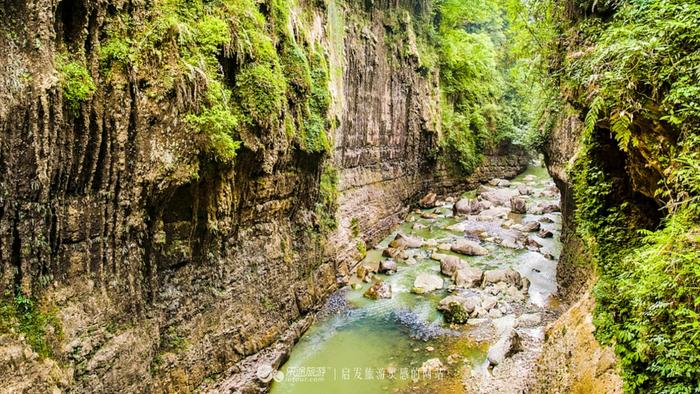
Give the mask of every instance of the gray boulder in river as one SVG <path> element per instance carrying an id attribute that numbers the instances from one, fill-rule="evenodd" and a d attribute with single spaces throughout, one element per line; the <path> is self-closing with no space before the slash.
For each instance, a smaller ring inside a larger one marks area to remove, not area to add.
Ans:
<path id="1" fill-rule="evenodd" d="M 439 276 L 435 274 L 427 273 L 420 273 L 416 278 L 411 292 L 418 294 L 422 294 L 431 292 L 443 288 L 443 279 Z"/>
<path id="2" fill-rule="evenodd" d="M 527 205 L 525 199 L 519 196 L 515 196 L 510 199 L 510 203 L 511 211 L 514 213 L 521 214 L 525 214 L 527 210 Z"/>
<path id="3" fill-rule="evenodd" d="M 495 284 L 501 282 L 518 286 L 521 286 L 521 275 L 516 271 L 510 268 L 505 269 L 500 269 L 485 271 L 483 279 L 483 286 L 490 284 Z"/>
<path id="4" fill-rule="evenodd" d="M 457 270 L 454 274 L 454 280 L 456 287 L 471 288 L 477 287 L 481 285 L 483 279 L 484 273 L 481 269 L 473 267 L 467 267 Z"/>
<path id="5" fill-rule="evenodd" d="M 464 264 L 460 258 L 455 256 L 449 255 L 441 255 L 440 265 L 441 273 L 447 276 L 452 276 L 453 274 L 464 266 Z"/>
<path id="6" fill-rule="evenodd" d="M 378 272 L 384 274 L 389 274 L 397 272 L 397 264 L 395 261 L 391 260 L 384 260 L 379 263 L 379 265 Z"/>
<path id="7" fill-rule="evenodd" d="M 483 199 L 491 202 L 496 206 L 501 206 L 506 207 L 510 206 L 510 202 L 511 198 L 521 195 L 516 189 L 491 189 L 493 190 L 483 191 L 480 195 Z"/>
<path id="8" fill-rule="evenodd" d="M 502 335 L 496 343 L 495 343 L 489 348 L 487 356 L 488 360 L 491 365 L 497 365 L 502 363 L 505 359 L 521 350 L 521 340 L 517 332 L 511 328 Z"/>
<path id="9" fill-rule="evenodd" d="M 419 248 L 423 245 L 423 240 L 419 238 L 407 236 L 401 233 L 398 233 L 395 238 L 390 244 L 391 247 L 398 248 Z"/>
<path id="10" fill-rule="evenodd" d="M 453 214 L 458 215 L 477 214 L 481 208 L 481 204 L 477 200 L 462 198 L 455 203 L 453 207 Z"/>
<path id="11" fill-rule="evenodd" d="M 540 222 L 530 221 L 529 222 L 525 222 L 521 224 L 522 231 L 525 232 L 531 232 L 538 231 L 541 227 Z"/>
<path id="12" fill-rule="evenodd" d="M 464 239 L 461 239 L 452 244 L 451 249 L 453 252 L 466 255 L 473 256 L 483 256 L 489 253 L 487 249 L 481 246 L 476 242 Z"/>

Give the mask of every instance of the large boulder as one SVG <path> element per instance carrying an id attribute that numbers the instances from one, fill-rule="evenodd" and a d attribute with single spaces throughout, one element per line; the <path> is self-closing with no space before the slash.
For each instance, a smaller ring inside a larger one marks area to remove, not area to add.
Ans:
<path id="1" fill-rule="evenodd" d="M 541 224 L 538 222 L 532 221 L 528 221 L 530 222 L 525 222 L 521 224 L 522 231 L 525 232 L 532 232 L 537 231 L 541 228 Z"/>
<path id="2" fill-rule="evenodd" d="M 446 322 L 451 323 L 456 323 L 461 324 L 466 323 L 469 318 L 470 314 L 474 311 L 478 304 L 478 297 L 466 297 L 455 295 L 451 295 L 441 300 L 438 306 L 438 310 L 442 312 Z"/>
<path id="3" fill-rule="evenodd" d="M 521 339 L 515 330 L 511 328 L 512 329 L 506 331 L 499 339 L 499 340 L 489 348 L 487 356 L 488 360 L 491 365 L 499 365 L 507 358 L 521 350 Z"/>
<path id="4" fill-rule="evenodd" d="M 464 264 L 460 258 L 455 256 L 449 255 L 443 255 L 444 257 L 440 260 L 441 264 L 440 263 L 441 273 L 450 277 L 457 271 L 462 268 Z"/>
<path id="5" fill-rule="evenodd" d="M 527 246 L 537 249 L 541 248 L 543 246 L 541 242 L 533 237 L 531 236 L 529 236 L 526 241 L 525 244 Z"/>
<path id="6" fill-rule="evenodd" d="M 492 179 L 488 182 L 490 186 L 506 187 L 510 186 L 511 182 L 507 180 L 498 178 L 493 178 L 495 179 Z"/>
<path id="7" fill-rule="evenodd" d="M 442 262 L 448 255 L 440 253 L 434 252 L 432 252 L 430 258 L 433 260 L 440 262 Z"/>
<path id="8" fill-rule="evenodd" d="M 483 223 L 479 221 L 469 220 L 464 221 L 460 222 L 447 226 L 445 229 L 450 231 L 474 234 L 477 234 L 485 231 L 485 227 Z"/>
<path id="9" fill-rule="evenodd" d="M 523 249 L 524 247 L 518 240 L 518 238 L 509 235 L 505 235 L 507 236 L 504 236 L 500 243 L 501 246 L 512 249 Z"/>
<path id="10" fill-rule="evenodd" d="M 411 292 L 418 294 L 422 294 L 431 292 L 443 288 L 443 279 L 439 276 L 435 274 L 427 273 L 420 273 L 415 280 L 413 288 L 412 287 Z"/>
<path id="11" fill-rule="evenodd" d="M 466 255 L 473 256 L 483 256 L 488 254 L 489 252 L 487 249 L 481 246 L 476 242 L 469 240 L 465 239 L 461 239 L 452 244 L 451 249 L 453 252 Z"/>
<path id="12" fill-rule="evenodd" d="M 472 199 L 462 198 L 455 203 L 453 207 L 453 211 L 454 215 L 460 215 L 477 214 L 481 209 L 481 204 L 477 201 Z"/>
<path id="13" fill-rule="evenodd" d="M 418 238 L 414 237 L 407 236 L 399 232 L 395 237 L 395 239 L 390 243 L 390 247 L 397 248 L 419 248 L 423 245 L 423 240 Z"/>
<path id="14" fill-rule="evenodd" d="M 402 253 L 401 249 L 393 248 L 394 247 L 389 247 L 385 249 L 384 249 L 382 253 L 382 256 L 390 258 L 396 258 Z"/>
<path id="15" fill-rule="evenodd" d="M 560 212 L 560 208 L 559 204 L 555 203 L 540 203 L 535 205 L 530 208 L 528 212 L 532 214 L 539 215 L 543 214 L 556 212 Z"/>
<path id="16" fill-rule="evenodd" d="M 510 204 L 511 210 L 513 213 L 520 214 L 525 214 L 527 211 L 527 204 L 525 199 L 519 196 L 515 196 L 510 199 Z"/>
<path id="17" fill-rule="evenodd" d="M 397 264 L 395 261 L 391 260 L 382 260 L 379 264 L 378 272 L 384 274 L 391 274 L 397 272 Z"/>
<path id="18" fill-rule="evenodd" d="M 493 207 L 484 210 L 480 212 L 478 216 L 479 220 L 486 221 L 490 221 L 499 218 L 506 218 L 511 211 L 509 207 Z"/>
<path id="19" fill-rule="evenodd" d="M 392 296 L 392 292 L 391 285 L 385 282 L 377 282 L 370 287 L 363 295 L 365 297 L 373 300 L 382 299 L 390 299 Z"/>
<path id="20" fill-rule="evenodd" d="M 436 206 L 437 196 L 434 192 L 430 192 L 427 194 L 419 200 L 419 206 L 424 209 L 433 208 Z"/>
<path id="21" fill-rule="evenodd" d="M 528 195 L 532 194 L 532 191 L 528 186 L 521 184 L 517 186 L 517 189 L 520 195 Z"/>
<path id="22" fill-rule="evenodd" d="M 543 238 L 549 238 L 553 237 L 553 233 L 550 231 L 546 229 L 543 229 L 538 233 L 538 237 Z"/>
<path id="23" fill-rule="evenodd" d="M 489 209 L 494 207 L 493 203 L 489 201 L 485 200 L 482 200 L 478 202 L 479 206 L 479 210 L 484 210 Z"/>
<path id="24" fill-rule="evenodd" d="M 453 278 L 456 286 L 464 288 L 472 288 L 477 287 L 481 285 L 483 279 L 484 273 L 481 269 L 474 267 L 466 267 L 458 270 L 454 273 Z"/>
<path id="25" fill-rule="evenodd" d="M 483 286 L 491 284 L 495 284 L 501 282 L 518 286 L 521 286 L 521 275 L 516 271 L 510 268 L 505 269 L 500 269 L 485 271 L 483 279 Z"/>
<path id="26" fill-rule="evenodd" d="M 491 189 L 493 190 L 486 191 L 480 194 L 483 199 L 490 202 L 495 206 L 509 207 L 511 198 L 521 195 L 516 189 Z"/>

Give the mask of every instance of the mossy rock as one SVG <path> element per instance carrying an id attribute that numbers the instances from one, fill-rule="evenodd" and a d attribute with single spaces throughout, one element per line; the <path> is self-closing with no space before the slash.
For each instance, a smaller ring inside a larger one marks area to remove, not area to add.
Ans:
<path id="1" fill-rule="evenodd" d="M 465 324 L 469 318 L 469 314 L 464 307 L 460 303 L 456 302 L 449 302 L 447 309 L 443 313 L 444 318 L 446 322 L 450 323 Z"/>

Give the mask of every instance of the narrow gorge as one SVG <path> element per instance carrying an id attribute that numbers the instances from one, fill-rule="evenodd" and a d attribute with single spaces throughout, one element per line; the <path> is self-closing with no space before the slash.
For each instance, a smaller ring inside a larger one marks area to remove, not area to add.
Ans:
<path id="1" fill-rule="evenodd" d="M 700 305 L 695 296 L 700 286 L 700 136 L 700 4 L 673 0 L 579 0 L 530 2 L 518 0 L 148 0 L 2 0 L 0 7 L 0 222 L 0 393 L 312 393 L 343 392 L 540 393 L 700 393 Z"/>

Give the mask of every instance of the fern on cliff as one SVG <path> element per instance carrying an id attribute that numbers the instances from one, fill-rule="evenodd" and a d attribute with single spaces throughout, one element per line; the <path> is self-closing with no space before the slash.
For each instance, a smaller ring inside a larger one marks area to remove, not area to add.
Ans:
<path id="1" fill-rule="evenodd" d="M 626 392 L 683 393 L 700 392 L 700 306 L 696 296 L 700 283 L 700 101 L 700 74 L 697 68 L 700 58 L 700 3 L 675 0 L 601 2 L 596 10 L 590 2 L 567 2 L 552 18 L 566 31 L 561 38 L 552 39 L 544 51 L 553 79 L 569 102 L 585 111 L 582 148 L 570 173 L 574 183 L 577 232 L 589 242 L 600 278 L 596 287 L 595 334 L 601 341 L 614 347 L 620 359 Z M 621 178 L 620 169 L 632 172 L 640 160 L 661 179 L 654 197 L 664 205 L 661 223 L 648 229 L 653 213 L 638 205 L 643 199 L 617 186 L 632 183 Z M 630 163 L 610 163 L 609 136 L 615 140 L 621 157 L 629 157 Z M 569 45 L 567 54 L 550 49 L 563 43 Z"/>

